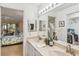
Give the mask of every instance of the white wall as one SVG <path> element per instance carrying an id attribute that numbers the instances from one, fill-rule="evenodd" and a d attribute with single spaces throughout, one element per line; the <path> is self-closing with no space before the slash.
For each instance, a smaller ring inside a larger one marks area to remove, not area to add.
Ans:
<path id="1" fill-rule="evenodd" d="M 79 4 L 72 6 L 68 8 L 64 9 L 61 10 L 61 9 L 57 11 L 55 11 L 55 10 L 48 13 L 47 12 L 47 16 L 45 13 L 46 16 L 43 15 L 39 17 L 43 19 L 45 18 L 43 17 L 53 16 L 54 17 L 55 15 L 56 19 L 55 18 L 56 22 L 56 28 L 57 36 L 59 40 L 66 41 L 67 37 L 67 30 L 68 24 L 67 26 L 68 22 L 67 23 L 68 19 L 67 15 L 74 12 L 79 11 Z M 65 27 L 59 27 L 59 21 L 65 21 Z M 48 20 L 48 19 L 47 18 L 47 20 Z"/>
<path id="2" fill-rule="evenodd" d="M 0 39 L 1 37 L 1 7 L 0 9 Z M 1 55 L 1 38 L 0 40 L 0 57 Z"/>
<path id="3" fill-rule="evenodd" d="M 0 9 L 0 39 L 1 37 L 1 7 Z"/>
<path id="4" fill-rule="evenodd" d="M 33 32 L 33 33 L 28 32 L 28 27 L 27 22 L 28 24 L 27 20 L 33 20 L 31 21 L 37 20 L 37 10 L 36 6 L 31 5 L 23 3 L 12 3 L 14 4 L 10 3 L 4 3 L 2 4 L 1 2 L 0 6 L 11 8 L 16 9 L 23 10 L 24 11 L 24 15 L 23 19 L 24 17 L 23 22 L 24 22 L 23 25 L 24 29 L 23 27 L 24 32 L 22 33 L 24 33 L 23 46 L 23 53 L 25 56 L 27 49 L 26 50 L 27 46 L 26 43 L 27 37 L 28 36 L 36 36 L 37 34 L 37 32 Z"/>

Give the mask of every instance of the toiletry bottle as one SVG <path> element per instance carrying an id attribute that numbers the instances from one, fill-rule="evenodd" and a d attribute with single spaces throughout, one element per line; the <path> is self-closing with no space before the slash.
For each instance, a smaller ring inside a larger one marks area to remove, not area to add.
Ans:
<path id="1" fill-rule="evenodd" d="M 48 31 L 48 44 L 49 46 L 53 46 L 54 42 L 53 44 L 53 39 L 51 37 L 50 31 Z"/>
<path id="2" fill-rule="evenodd" d="M 53 46 L 54 43 L 52 39 L 50 37 L 49 42 L 49 46 Z"/>

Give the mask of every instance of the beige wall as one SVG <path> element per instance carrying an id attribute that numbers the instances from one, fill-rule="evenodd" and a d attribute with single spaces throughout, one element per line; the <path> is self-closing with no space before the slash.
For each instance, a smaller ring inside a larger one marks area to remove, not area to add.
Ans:
<path id="1" fill-rule="evenodd" d="M 19 20 L 19 21 L 18 25 L 19 23 L 19 28 L 22 33 L 23 31 L 23 19 Z"/>

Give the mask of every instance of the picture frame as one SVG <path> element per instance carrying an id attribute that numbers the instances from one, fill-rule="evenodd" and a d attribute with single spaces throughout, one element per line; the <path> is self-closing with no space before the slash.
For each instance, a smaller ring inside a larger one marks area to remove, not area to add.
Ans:
<path id="1" fill-rule="evenodd" d="M 29 32 L 33 32 L 37 31 L 37 20 L 31 21 L 33 20 L 28 20 L 28 30 Z"/>
<path id="2" fill-rule="evenodd" d="M 59 27 L 64 27 L 65 25 L 65 21 L 59 21 Z"/>
<path id="3" fill-rule="evenodd" d="M 29 29 L 30 31 L 34 31 L 34 27 L 35 25 L 31 23 L 30 25 L 29 23 Z"/>

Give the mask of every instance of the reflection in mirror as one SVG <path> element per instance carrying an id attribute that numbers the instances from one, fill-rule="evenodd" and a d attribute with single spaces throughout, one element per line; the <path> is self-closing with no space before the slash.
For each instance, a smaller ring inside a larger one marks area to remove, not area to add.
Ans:
<path id="1" fill-rule="evenodd" d="M 51 36 L 47 36 L 54 40 L 57 40 L 57 38 L 55 30 L 56 26 L 55 28 L 55 18 L 56 17 L 48 16 L 48 30 L 49 34 L 47 34 Z"/>
<path id="2" fill-rule="evenodd" d="M 16 31 L 16 24 L 12 24 L 8 23 L 9 24 L 2 24 L 2 34 L 3 36 L 14 35 L 14 34 Z"/>
<path id="3" fill-rule="evenodd" d="M 68 26 L 69 24 L 67 31 L 67 43 L 69 43 L 75 45 L 79 45 L 79 28 L 78 30 L 79 22 L 79 18 L 78 17 L 76 18 L 69 19 L 69 23 Z"/>

